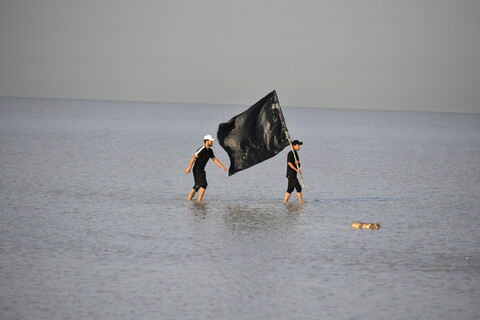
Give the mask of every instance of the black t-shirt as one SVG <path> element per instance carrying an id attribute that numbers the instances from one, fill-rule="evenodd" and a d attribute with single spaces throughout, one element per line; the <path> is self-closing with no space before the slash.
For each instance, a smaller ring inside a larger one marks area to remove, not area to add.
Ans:
<path id="1" fill-rule="evenodd" d="M 195 154 L 197 157 L 194 164 L 193 169 L 195 171 L 204 171 L 206 164 L 210 158 L 215 158 L 213 151 L 210 147 L 208 149 L 204 146 L 203 146 L 199 148 Z"/>
<path id="2" fill-rule="evenodd" d="M 293 170 L 288 164 L 288 162 L 292 163 L 294 167 L 296 167 L 295 160 L 294 156 L 293 151 L 290 151 L 287 156 L 287 172 L 286 176 L 289 177 L 296 177 L 297 175 L 297 171 Z M 297 152 L 295 150 L 295 154 L 297 161 L 299 161 L 299 157 Z M 300 162 L 298 166 L 300 167 Z"/>

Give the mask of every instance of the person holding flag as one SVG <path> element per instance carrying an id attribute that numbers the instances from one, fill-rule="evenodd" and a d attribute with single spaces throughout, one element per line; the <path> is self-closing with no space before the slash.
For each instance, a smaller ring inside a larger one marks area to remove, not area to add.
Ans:
<path id="1" fill-rule="evenodd" d="M 293 190 L 296 189 L 298 199 L 300 204 L 303 204 L 302 191 L 302 187 L 299 182 L 297 178 L 297 173 L 302 174 L 300 167 L 298 152 L 303 144 L 304 143 L 297 140 L 292 141 L 292 150 L 288 153 L 287 158 L 287 170 L 286 177 L 288 178 L 288 182 L 287 191 L 284 197 L 284 203 L 287 203 Z"/>
<path id="2" fill-rule="evenodd" d="M 197 201 L 202 201 L 204 194 L 208 184 L 206 178 L 205 166 L 210 158 L 224 171 L 228 170 L 215 157 L 212 148 L 213 143 L 214 139 L 211 135 L 206 135 L 204 138 L 204 145 L 198 149 L 194 155 L 193 155 L 187 168 L 185 171 L 186 174 L 190 173 L 193 164 L 194 185 L 192 189 L 187 198 L 188 201 L 192 200 L 197 191 L 199 192 Z"/>
<path id="3" fill-rule="evenodd" d="M 303 203 L 301 191 L 305 187 L 301 170 L 299 169 L 298 154 L 300 147 L 303 143 L 297 140 L 292 142 L 280 104 L 275 89 L 273 91 L 257 102 L 245 111 L 235 116 L 228 121 L 219 124 L 217 135 L 218 141 L 220 145 L 226 152 L 230 159 L 229 177 L 230 176 L 269 159 L 280 153 L 285 148 L 290 145 L 292 149 L 288 156 L 287 176 L 289 179 L 289 183 L 287 193 L 284 198 L 284 202 L 287 202 L 292 191 L 296 188 L 299 202 Z M 300 174 L 301 185 L 298 181 L 296 174 Z"/>

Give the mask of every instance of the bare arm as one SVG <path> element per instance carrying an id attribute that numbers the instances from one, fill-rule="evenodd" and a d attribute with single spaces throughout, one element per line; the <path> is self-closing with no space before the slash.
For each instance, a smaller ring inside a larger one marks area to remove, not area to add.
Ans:
<path id="1" fill-rule="evenodd" d="M 228 170 L 227 169 L 227 168 L 223 166 L 224 165 L 220 163 L 220 161 L 215 158 L 213 158 L 213 161 L 224 171 Z"/>
<path id="2" fill-rule="evenodd" d="M 296 166 L 295 166 L 290 162 L 286 163 L 294 170 L 301 174 L 302 172 L 299 168 L 298 170 Z M 299 165 L 298 161 L 297 160 L 297 165 Z"/>
<path id="3" fill-rule="evenodd" d="M 191 169 L 194 163 L 196 158 L 197 158 L 197 155 L 193 155 L 187 168 L 185 171 L 186 175 L 187 174 L 191 171 Z"/>

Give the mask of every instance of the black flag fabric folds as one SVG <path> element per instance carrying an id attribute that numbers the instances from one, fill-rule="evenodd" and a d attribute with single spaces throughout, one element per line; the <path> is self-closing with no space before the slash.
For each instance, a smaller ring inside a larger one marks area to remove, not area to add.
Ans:
<path id="1" fill-rule="evenodd" d="M 281 110 L 276 91 L 272 92 L 245 111 L 225 123 L 220 123 L 217 133 L 219 143 L 225 150 L 229 156 L 230 160 L 229 176 L 255 165 L 276 155 L 289 145 L 289 136 L 285 121 Z"/>

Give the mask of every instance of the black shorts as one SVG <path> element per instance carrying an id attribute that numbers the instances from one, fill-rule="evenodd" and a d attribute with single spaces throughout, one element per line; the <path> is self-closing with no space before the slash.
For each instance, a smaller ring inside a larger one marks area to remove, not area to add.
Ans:
<path id="1" fill-rule="evenodd" d="M 195 183 L 193 187 L 194 190 L 197 191 L 201 188 L 206 189 L 208 184 L 206 178 L 206 172 L 202 170 L 200 171 L 194 171 L 193 173 L 194 177 L 194 181 Z"/>
<path id="2" fill-rule="evenodd" d="M 287 193 L 292 193 L 295 188 L 299 194 L 302 190 L 302 188 L 297 178 L 298 177 L 286 177 L 288 178 L 288 182 Z"/>

